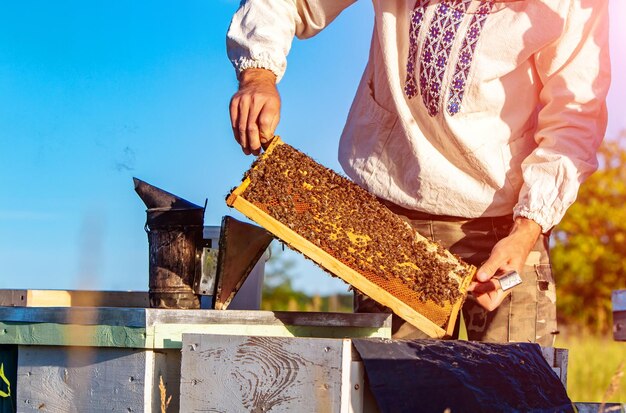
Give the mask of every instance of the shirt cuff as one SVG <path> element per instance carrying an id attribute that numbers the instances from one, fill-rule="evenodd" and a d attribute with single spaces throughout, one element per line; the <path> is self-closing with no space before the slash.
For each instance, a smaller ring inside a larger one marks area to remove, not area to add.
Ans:
<path id="1" fill-rule="evenodd" d="M 555 224 L 554 224 L 552 219 L 549 217 L 542 211 L 534 211 L 525 206 L 517 205 L 513 211 L 513 218 L 522 217 L 530 219 L 534 221 L 541 226 L 542 232 L 544 234 L 549 232 Z"/>
<path id="2" fill-rule="evenodd" d="M 247 69 L 256 68 L 264 69 L 268 70 L 272 72 L 276 75 L 276 83 L 279 83 L 283 76 L 285 71 L 284 65 L 279 64 L 275 63 L 272 59 L 262 57 L 253 59 L 254 58 L 244 57 L 242 56 L 232 61 L 237 73 L 237 78 L 239 79 L 242 72 Z"/>

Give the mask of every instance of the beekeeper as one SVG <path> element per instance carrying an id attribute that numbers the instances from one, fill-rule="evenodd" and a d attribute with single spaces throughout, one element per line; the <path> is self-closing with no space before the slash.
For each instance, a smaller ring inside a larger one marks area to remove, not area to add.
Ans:
<path id="1" fill-rule="evenodd" d="M 469 339 L 494 342 L 529 341 L 551 346 L 556 332 L 555 288 L 549 262 L 548 235 L 575 199 L 580 183 L 597 168 L 596 151 L 605 133 L 607 117 L 605 99 L 610 81 L 608 47 L 608 0 L 416 0 L 373 0 L 375 20 L 369 59 L 339 143 L 339 160 L 348 177 L 381 199 L 394 212 L 404 217 L 423 235 L 438 242 L 479 269 L 463 311 Z M 245 154 L 258 154 L 262 143 L 273 137 L 280 116 L 280 98 L 276 86 L 285 72 L 286 60 L 293 38 L 310 38 L 325 28 L 353 0 L 244 0 L 234 16 L 227 37 L 228 53 L 240 81 L 229 108 L 235 137 Z M 505 293 L 493 277 L 512 270 L 520 273 L 524 283 Z M 398 318 L 394 320 L 394 338 L 420 337 L 420 332 Z M 361 295 L 356 297 L 356 311 L 386 311 L 380 305 Z"/>

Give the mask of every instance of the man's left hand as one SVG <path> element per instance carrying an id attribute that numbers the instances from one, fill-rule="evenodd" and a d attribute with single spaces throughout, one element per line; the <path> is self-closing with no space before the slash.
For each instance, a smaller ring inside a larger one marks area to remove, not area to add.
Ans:
<path id="1" fill-rule="evenodd" d="M 491 252 L 489 259 L 478 269 L 474 280 L 468 288 L 473 294 L 479 304 L 488 311 L 492 311 L 499 306 L 507 295 L 500 287 L 499 281 L 492 279 L 496 275 L 514 270 L 520 273 L 529 254 L 541 233 L 541 227 L 535 222 L 527 218 L 517 217 L 509 235 L 496 243 Z"/>

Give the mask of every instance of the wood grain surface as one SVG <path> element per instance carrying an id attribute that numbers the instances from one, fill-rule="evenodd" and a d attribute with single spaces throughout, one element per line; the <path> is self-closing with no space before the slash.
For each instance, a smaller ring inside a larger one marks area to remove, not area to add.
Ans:
<path id="1" fill-rule="evenodd" d="M 20 346 L 18 361 L 18 382 L 17 386 L 19 391 L 17 411 L 22 412 L 76 413 L 89 412 L 144 412 L 145 384 L 144 378 L 146 362 L 146 352 L 141 350 L 80 348 L 48 347 L 30 347 Z"/>
<path id="2" fill-rule="evenodd" d="M 350 346 L 349 341 L 345 340 L 268 337 L 256 337 L 201 335 L 190 334 L 183 337 L 181 380 L 181 411 L 190 412 L 316 412 L 341 412 L 342 366 L 344 359 L 344 346 Z"/>

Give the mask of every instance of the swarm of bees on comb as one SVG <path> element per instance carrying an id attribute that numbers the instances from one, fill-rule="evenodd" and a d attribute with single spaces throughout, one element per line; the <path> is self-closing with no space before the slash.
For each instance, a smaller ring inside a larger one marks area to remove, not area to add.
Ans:
<path id="1" fill-rule="evenodd" d="M 422 313 L 429 308 L 434 309 L 435 317 L 428 317 L 439 326 L 445 325 L 452 304 L 463 299 L 465 286 L 473 268 L 450 253 L 438 244 L 430 241 L 420 235 L 405 221 L 390 211 L 375 197 L 348 179 L 319 164 L 309 157 L 284 143 L 273 146 L 272 151 L 258 158 L 243 178 L 248 182 L 240 196 L 285 226 L 332 256 L 337 260 L 361 274 L 367 279 Z"/>

